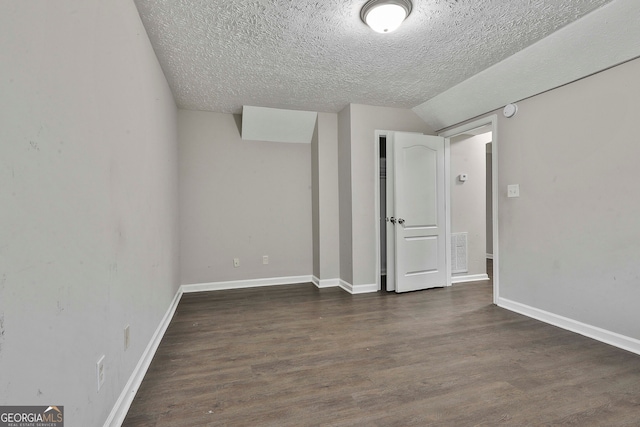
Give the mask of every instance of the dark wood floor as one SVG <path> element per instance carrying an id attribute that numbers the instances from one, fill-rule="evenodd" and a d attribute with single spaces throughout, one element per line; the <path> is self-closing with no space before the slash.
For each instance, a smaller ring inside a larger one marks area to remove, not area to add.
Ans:
<path id="1" fill-rule="evenodd" d="M 510 425 L 640 426 L 640 357 L 624 351 L 499 308 L 491 304 L 491 285 L 487 281 L 406 294 L 370 294 L 353 296 L 336 288 L 320 290 L 309 284 L 184 295 L 123 425 L 128 426 L 482 426 Z"/>

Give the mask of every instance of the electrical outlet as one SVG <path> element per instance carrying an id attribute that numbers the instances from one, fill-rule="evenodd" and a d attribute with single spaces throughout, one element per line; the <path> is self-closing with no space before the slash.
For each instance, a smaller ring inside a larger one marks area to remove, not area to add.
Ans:
<path id="1" fill-rule="evenodd" d="M 262 258 L 262 263 L 265 265 L 269 264 L 269 257 L 268 255 L 264 255 Z"/>
<path id="2" fill-rule="evenodd" d="M 507 192 L 507 197 L 510 198 L 516 198 L 520 196 L 519 193 L 519 184 L 510 184 L 512 185 L 508 185 Z"/>
<path id="3" fill-rule="evenodd" d="M 103 354 L 98 360 L 96 365 L 97 373 L 97 390 L 99 391 L 104 383 L 105 379 L 105 372 L 104 361 L 105 357 Z"/>
<path id="4" fill-rule="evenodd" d="M 240 265 L 240 259 L 238 258 L 234 258 L 233 263 L 235 268 L 239 267 Z"/>
<path id="5" fill-rule="evenodd" d="M 124 329 L 124 348 L 125 352 L 129 347 L 130 343 L 130 325 L 126 325 Z"/>

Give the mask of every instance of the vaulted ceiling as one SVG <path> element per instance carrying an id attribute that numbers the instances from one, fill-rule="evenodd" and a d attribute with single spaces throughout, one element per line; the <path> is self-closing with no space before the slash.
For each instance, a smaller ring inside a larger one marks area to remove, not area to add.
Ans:
<path id="1" fill-rule="evenodd" d="M 390 34 L 376 34 L 362 22 L 358 13 L 366 0 L 134 0 L 179 107 L 189 109 L 233 113 L 239 113 L 243 105 L 331 112 L 338 112 L 349 103 L 408 108 L 414 108 L 533 44 L 612 1 L 604 0 L 413 0 L 413 11 L 399 30 Z"/>

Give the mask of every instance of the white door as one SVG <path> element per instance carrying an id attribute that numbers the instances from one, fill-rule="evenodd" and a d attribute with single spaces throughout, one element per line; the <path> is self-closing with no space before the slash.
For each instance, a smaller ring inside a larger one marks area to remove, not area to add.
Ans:
<path id="1" fill-rule="evenodd" d="M 395 232 L 395 292 L 404 292 L 446 286 L 445 204 L 444 169 L 444 138 L 410 133 L 394 132 L 394 200 Z"/>

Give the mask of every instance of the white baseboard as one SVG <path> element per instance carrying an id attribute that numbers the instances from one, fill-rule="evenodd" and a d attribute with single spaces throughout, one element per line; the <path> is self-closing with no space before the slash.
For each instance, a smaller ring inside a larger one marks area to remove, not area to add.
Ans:
<path id="1" fill-rule="evenodd" d="M 576 333 L 596 340 L 640 355 L 640 340 L 626 336 L 597 327 L 593 326 L 539 309 L 503 298 L 499 297 L 496 302 L 498 306 L 509 310 Z"/>
<path id="2" fill-rule="evenodd" d="M 493 254 L 491 254 L 487 253 L 486 256 L 487 259 L 493 259 Z"/>
<path id="3" fill-rule="evenodd" d="M 313 283 L 319 288 L 323 288 L 336 287 L 340 286 L 340 279 L 320 279 L 313 275 L 312 279 Z"/>
<path id="4" fill-rule="evenodd" d="M 339 282 L 339 287 L 340 287 L 351 294 L 358 294 L 378 292 L 378 288 L 377 284 L 373 284 L 353 285 L 345 281 L 340 279 Z"/>
<path id="5" fill-rule="evenodd" d="M 160 343 L 172 319 L 182 295 L 182 291 L 179 289 L 151 339 L 123 390 L 117 400 L 112 410 L 104 424 L 104 427 L 117 427 L 121 426 L 149 367 Z"/>
<path id="6" fill-rule="evenodd" d="M 353 294 L 353 286 L 349 283 L 341 279 L 339 279 L 339 287 L 351 294 Z"/>
<path id="7" fill-rule="evenodd" d="M 353 285 L 353 294 L 357 294 L 372 293 L 378 292 L 378 285 L 374 283 L 374 284 Z"/>
<path id="8" fill-rule="evenodd" d="M 294 276 L 271 278 L 216 282 L 195 284 L 181 285 L 181 291 L 185 293 L 223 290 L 248 288 L 268 286 L 274 286 L 291 284 L 308 283 L 313 282 L 313 275 L 308 275 L 304 276 Z"/>
<path id="9" fill-rule="evenodd" d="M 483 274 L 477 274 L 461 276 L 452 276 L 451 279 L 451 283 L 453 284 L 477 281 L 489 280 L 489 276 L 485 273 Z"/>

